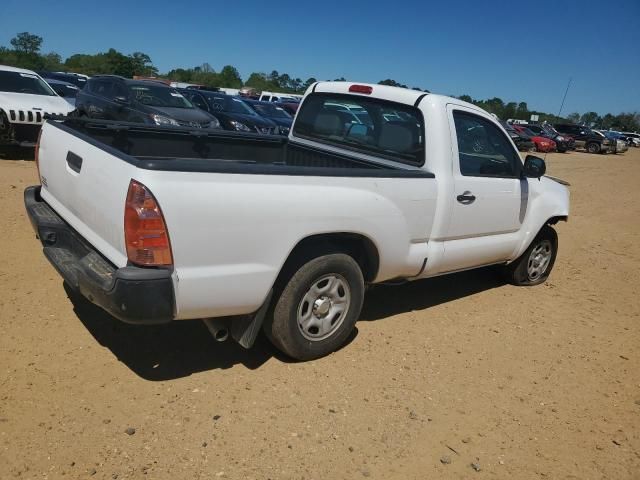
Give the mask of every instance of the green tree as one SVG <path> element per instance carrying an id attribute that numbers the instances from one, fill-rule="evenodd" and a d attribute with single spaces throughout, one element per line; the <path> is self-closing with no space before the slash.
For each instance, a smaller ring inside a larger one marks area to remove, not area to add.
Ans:
<path id="1" fill-rule="evenodd" d="M 580 119 L 580 114 L 576 112 L 570 114 L 566 117 L 569 122 L 574 123 L 578 123 Z"/>
<path id="2" fill-rule="evenodd" d="M 10 42 L 16 52 L 26 54 L 38 54 L 40 50 L 43 41 L 42 37 L 32 34 L 28 32 L 21 32 L 16 35 L 16 37 L 12 38 Z"/>
<path id="3" fill-rule="evenodd" d="M 147 76 L 155 76 L 158 74 L 158 70 L 152 63 L 151 58 L 147 54 L 140 52 L 135 52 L 129 56 L 134 75 Z"/>
<path id="4" fill-rule="evenodd" d="M 267 91 L 271 88 L 268 80 L 266 74 L 262 73 L 254 72 L 249 77 L 245 83 L 245 86 L 251 87 L 259 91 L 267 90 Z"/>
<path id="5" fill-rule="evenodd" d="M 590 127 L 600 123 L 601 121 L 601 117 L 595 112 L 589 112 L 585 113 L 581 116 L 579 121 L 584 124 Z"/>
<path id="6" fill-rule="evenodd" d="M 471 96 L 465 94 L 458 97 L 458 98 L 463 101 L 470 103 L 474 103 L 474 101 Z"/>
<path id="7" fill-rule="evenodd" d="M 519 117 L 518 113 L 517 103 L 515 102 L 508 102 L 504 107 L 502 111 L 502 118 L 505 120 L 510 118 L 514 118 Z"/>
<path id="8" fill-rule="evenodd" d="M 397 87 L 408 88 L 407 86 L 396 81 L 392 79 L 386 79 L 378 82 L 379 85 L 384 85 Z"/>
<path id="9" fill-rule="evenodd" d="M 62 69 L 63 67 L 62 59 L 60 55 L 54 52 L 52 52 L 42 55 L 43 69 L 49 71 L 57 71 Z"/>
<path id="10" fill-rule="evenodd" d="M 218 79 L 220 86 L 230 88 L 241 88 L 243 85 L 242 79 L 237 69 L 230 65 L 225 65 L 222 69 L 218 76 Z"/>
<path id="11" fill-rule="evenodd" d="M 314 77 L 310 77 L 304 82 L 303 89 L 305 90 L 311 86 L 313 84 L 317 82 L 317 79 Z"/>

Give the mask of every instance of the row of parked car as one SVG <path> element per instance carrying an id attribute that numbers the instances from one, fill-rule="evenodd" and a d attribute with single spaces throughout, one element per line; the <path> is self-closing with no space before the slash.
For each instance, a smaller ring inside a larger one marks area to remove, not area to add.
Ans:
<path id="1" fill-rule="evenodd" d="M 518 148 L 522 151 L 530 151 L 549 152 L 556 151 L 562 153 L 580 148 L 590 153 L 625 153 L 630 146 L 640 147 L 640 134 L 633 133 L 591 129 L 587 126 L 574 124 L 558 124 L 552 125 L 547 123 L 537 124 L 516 123 L 501 121 L 502 125 L 509 134 Z"/>
<path id="2" fill-rule="evenodd" d="M 0 143 L 33 143 L 45 114 L 76 115 L 80 117 L 168 126 L 185 126 L 204 129 L 219 129 L 269 135 L 288 135 L 299 104 L 299 98 L 271 94 L 258 96 L 254 92 L 241 90 L 238 95 L 230 95 L 222 91 L 199 86 L 173 87 L 162 81 L 151 79 L 129 79 L 113 75 L 98 75 L 90 78 L 84 75 L 60 72 L 37 72 L 0 66 L 0 95 L 23 94 L 1 103 L 16 104 L 16 109 L 4 107 L 7 113 L 0 112 Z M 570 124 L 525 124 L 503 120 L 502 124 L 520 151 L 561 152 L 582 148 L 591 153 L 623 153 L 629 145 L 640 146 L 640 134 L 593 130 L 585 126 Z M 335 103 L 330 106 L 344 124 L 369 128 L 372 124 L 367 113 L 348 103 Z M 48 97 L 43 107 L 31 107 L 32 99 L 23 98 L 32 95 Z M 403 120 L 401 118 L 384 118 L 390 122 Z M 59 103 L 60 97 L 65 100 L 64 106 Z"/>

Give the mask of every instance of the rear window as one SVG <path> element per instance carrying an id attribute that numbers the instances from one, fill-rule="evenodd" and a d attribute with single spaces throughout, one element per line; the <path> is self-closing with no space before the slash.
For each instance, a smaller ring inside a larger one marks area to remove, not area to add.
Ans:
<path id="1" fill-rule="evenodd" d="M 351 150 L 382 157 L 397 161 L 421 166 L 424 162 L 424 123 L 421 111 L 414 107 L 372 98 L 349 95 L 322 93 L 315 93 L 308 96 L 301 107 L 294 125 L 294 135 Z"/>

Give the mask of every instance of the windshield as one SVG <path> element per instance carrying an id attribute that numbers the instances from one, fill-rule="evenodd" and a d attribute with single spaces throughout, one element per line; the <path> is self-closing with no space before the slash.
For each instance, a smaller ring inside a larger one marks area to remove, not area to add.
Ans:
<path id="1" fill-rule="evenodd" d="M 56 96 L 55 92 L 41 79 L 35 74 L 6 71 L 0 71 L 0 91 L 6 92 L 31 94 L 47 96 Z"/>
<path id="2" fill-rule="evenodd" d="M 60 96 L 68 98 L 75 98 L 79 90 L 76 86 L 52 83 L 50 85 L 53 90 Z"/>
<path id="3" fill-rule="evenodd" d="M 249 107 L 245 102 L 238 98 L 235 98 L 231 96 L 221 96 L 207 95 L 208 100 L 214 110 L 219 110 L 223 112 L 257 116 L 254 110 Z"/>
<path id="4" fill-rule="evenodd" d="M 272 118 L 284 118 L 288 119 L 293 118 L 285 110 L 272 104 L 253 104 L 254 109 L 261 115 L 265 117 Z"/>
<path id="5" fill-rule="evenodd" d="M 195 108 L 185 97 L 174 89 L 160 86 L 148 85 L 130 85 L 129 88 L 135 100 L 144 105 L 155 107 L 166 107 L 191 109 Z"/>

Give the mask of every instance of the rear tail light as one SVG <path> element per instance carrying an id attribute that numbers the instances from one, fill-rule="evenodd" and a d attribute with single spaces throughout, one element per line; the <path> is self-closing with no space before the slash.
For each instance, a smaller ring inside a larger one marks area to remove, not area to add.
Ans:
<path id="1" fill-rule="evenodd" d="M 125 239 L 128 259 L 132 263 L 143 266 L 163 266 L 172 265 L 173 261 L 168 233 L 162 212 L 159 205 L 151 192 L 141 183 L 131 180 L 126 198 L 124 221 Z"/>
<path id="2" fill-rule="evenodd" d="M 355 93 L 370 94 L 371 94 L 373 90 L 371 86 L 354 84 L 349 87 L 349 92 Z"/>

